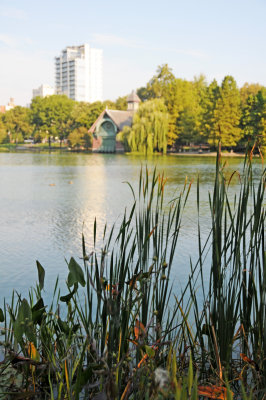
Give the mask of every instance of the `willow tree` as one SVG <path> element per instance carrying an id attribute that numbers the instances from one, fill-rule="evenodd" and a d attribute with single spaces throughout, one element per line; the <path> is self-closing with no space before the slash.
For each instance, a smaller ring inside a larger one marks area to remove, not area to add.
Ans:
<path id="1" fill-rule="evenodd" d="M 141 104 L 133 119 L 132 129 L 126 127 L 119 136 L 119 139 L 123 141 L 126 148 L 133 152 L 137 152 L 147 154 L 151 154 L 154 152 L 161 152 L 166 153 L 167 147 L 168 119 L 168 115 L 166 107 L 162 99 L 154 99 Z"/>
<path id="2" fill-rule="evenodd" d="M 177 137 L 176 126 L 176 121 L 178 114 L 178 96 L 179 94 L 177 88 L 178 86 L 178 82 L 172 72 L 172 70 L 167 64 L 163 64 L 157 68 L 156 73 L 147 84 L 146 87 L 140 88 L 137 92 L 142 101 L 150 100 L 155 99 L 163 99 L 167 109 L 169 117 L 168 136 L 168 145 L 171 146 L 175 141 Z"/>

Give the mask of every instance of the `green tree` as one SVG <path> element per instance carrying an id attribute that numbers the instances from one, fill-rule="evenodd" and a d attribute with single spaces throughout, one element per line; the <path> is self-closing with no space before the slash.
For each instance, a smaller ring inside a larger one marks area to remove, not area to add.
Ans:
<path id="1" fill-rule="evenodd" d="M 39 135 L 43 137 L 59 137 L 61 146 L 62 141 L 66 138 L 72 129 L 73 123 L 71 116 L 71 113 L 75 104 L 73 100 L 64 95 L 54 95 L 47 97 L 43 98 L 37 97 L 32 100 L 31 107 L 32 114 L 31 119 L 32 122 L 35 126 L 35 135 Z"/>
<path id="2" fill-rule="evenodd" d="M 99 101 L 93 103 L 77 102 L 74 106 L 71 114 L 71 118 L 73 122 L 73 127 L 76 128 L 81 127 L 85 127 L 89 129 L 101 113 L 106 107 L 104 103 L 103 103 Z"/>
<path id="3" fill-rule="evenodd" d="M 202 131 L 203 105 L 203 101 L 206 94 L 207 86 L 205 78 L 202 74 L 192 82 L 185 81 L 179 82 L 179 90 L 177 91 L 179 100 L 178 113 L 177 112 L 178 117 L 176 123 L 177 128 L 176 129 L 177 137 L 178 135 L 177 143 L 183 144 L 198 143 L 202 141 L 203 132 Z"/>
<path id="4" fill-rule="evenodd" d="M 131 130 L 127 127 L 125 128 L 118 138 L 124 142 L 127 149 L 128 148 L 134 152 L 138 152 L 148 154 L 152 154 L 154 151 L 166 153 L 167 148 L 168 116 L 167 110 L 162 99 L 154 99 L 141 104 L 138 109 L 133 118 L 133 124 Z"/>
<path id="5" fill-rule="evenodd" d="M 115 102 L 114 102 L 110 100 L 105 100 L 102 104 L 104 109 L 112 109 L 112 110 L 116 109 L 116 105 Z"/>
<path id="6" fill-rule="evenodd" d="M 144 102 L 150 99 L 151 97 L 151 96 L 147 88 L 148 87 L 140 87 L 142 88 L 138 88 L 136 92 L 142 102 Z"/>
<path id="7" fill-rule="evenodd" d="M 73 148 L 78 147 L 76 148 L 83 147 L 87 150 L 92 147 L 92 138 L 91 134 L 88 133 L 88 129 L 85 127 L 79 127 L 70 132 L 70 133 L 68 137 L 68 140 L 71 147 Z"/>
<path id="8" fill-rule="evenodd" d="M 146 94 L 147 98 L 150 99 L 159 98 L 163 100 L 166 106 L 169 115 L 168 134 L 167 136 L 168 140 L 168 145 L 171 147 L 176 140 L 178 134 L 176 125 L 177 119 L 179 115 L 178 98 L 178 89 L 180 81 L 176 79 L 173 73 L 171 68 L 169 68 L 168 64 L 163 64 L 157 68 L 156 75 L 154 75 L 147 85 Z M 142 99 L 145 92 L 142 88 L 142 93 L 139 92 Z"/>
<path id="9" fill-rule="evenodd" d="M 149 99 L 156 98 L 166 98 L 168 91 L 169 93 L 169 88 L 174 81 L 175 81 L 175 77 L 172 72 L 171 68 L 169 68 L 168 64 L 163 64 L 157 68 L 156 75 L 154 75 L 147 85 L 147 89 L 150 95 Z"/>
<path id="10" fill-rule="evenodd" d="M 24 141 L 24 138 L 31 137 L 33 129 L 30 123 L 30 110 L 25 107 L 17 106 L 12 109 L 6 112 L 3 117 L 3 121 L 5 126 L 5 128 L 9 135 L 11 142 L 19 143 Z"/>
<path id="11" fill-rule="evenodd" d="M 251 95 L 255 96 L 262 88 L 262 86 L 260 84 L 256 83 L 250 84 L 246 82 L 240 89 L 240 95 L 241 105 L 242 109 L 246 104 L 250 95 Z"/>
<path id="12" fill-rule="evenodd" d="M 2 116 L 0 114 L 0 143 L 5 143 L 9 142 L 9 134 L 8 136 L 6 128 L 3 122 Z"/>
<path id="13" fill-rule="evenodd" d="M 88 117 L 88 124 L 86 125 L 89 129 L 90 128 L 102 112 L 103 111 L 105 110 L 106 106 L 102 102 L 98 101 L 98 102 L 91 103 L 90 106 Z"/>
<path id="14" fill-rule="evenodd" d="M 266 88 L 262 88 L 256 95 L 250 95 L 246 101 L 246 105 L 243 110 L 242 119 L 241 121 L 244 133 L 244 137 L 242 141 L 242 146 L 245 147 L 247 146 L 248 142 L 252 145 L 256 143 L 260 148 L 264 155 L 266 152 Z"/>
<path id="15" fill-rule="evenodd" d="M 71 118 L 74 129 L 81 126 L 89 128 L 90 126 L 89 115 L 90 117 L 90 104 L 86 102 L 76 102 L 71 112 Z"/>
<path id="16" fill-rule="evenodd" d="M 215 117 L 214 113 L 216 108 L 217 102 L 220 96 L 220 89 L 218 85 L 216 80 L 213 80 L 207 88 L 205 94 L 201 98 L 202 111 L 201 128 L 201 132 L 202 136 L 205 141 L 213 142 L 213 138 L 215 137 Z"/>
<path id="17" fill-rule="evenodd" d="M 236 146 L 238 142 L 241 138 L 242 133 L 239 124 L 241 116 L 240 101 L 240 95 L 235 81 L 232 76 L 226 76 L 223 81 L 220 90 L 220 94 L 214 112 L 214 135 L 210 138 L 212 143 L 217 144 L 219 140 L 223 147 L 229 147 Z"/>
<path id="18" fill-rule="evenodd" d="M 127 100 L 127 96 L 122 96 L 124 97 L 120 97 L 116 100 L 115 105 L 115 109 L 120 110 L 125 110 L 123 111 L 127 110 L 128 105 Z"/>

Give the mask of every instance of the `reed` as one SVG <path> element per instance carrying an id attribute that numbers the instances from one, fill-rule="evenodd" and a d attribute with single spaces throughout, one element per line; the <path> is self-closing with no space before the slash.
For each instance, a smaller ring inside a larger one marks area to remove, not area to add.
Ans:
<path id="1" fill-rule="evenodd" d="M 264 235 L 265 209 L 265 171 L 263 171 L 259 182 L 253 182 L 251 152 L 247 156 L 241 176 L 240 191 L 231 202 L 229 195 L 231 177 L 228 181 L 218 153 L 214 186 L 209 198 L 211 222 L 211 230 L 206 241 L 202 243 L 200 222 L 198 226 L 199 257 L 196 264 L 192 265 L 188 281 L 181 293 L 174 292 L 171 275 L 182 218 L 191 185 L 186 183 L 180 194 L 169 203 L 165 203 L 166 178 L 155 170 L 151 173 L 146 169 L 141 169 L 137 191 L 128 184 L 132 192 L 133 203 L 130 209 L 125 211 L 120 225 L 111 227 L 108 234 L 106 225 L 102 237 L 102 249 L 99 253 L 95 248 L 99 238 L 96 219 L 93 228 L 93 250 L 88 252 L 84 235 L 82 239 L 82 266 L 72 257 L 68 262 L 69 271 L 66 283 L 66 293 L 62 295 L 56 282 L 53 297 L 49 306 L 44 305 L 45 270 L 37 261 L 38 283 L 29 293 L 28 299 L 23 299 L 15 291 L 10 305 L 4 304 L 0 316 L 3 339 L 0 345 L 4 352 L 4 360 L 0 365 L 0 398 L 86 399 L 166 399 L 229 398 L 265 399 L 266 335 L 266 266 Z M 197 206 L 200 221 L 200 179 L 197 185 Z M 205 265 L 211 258 L 211 266 Z M 210 251 L 211 257 L 205 257 Z"/>

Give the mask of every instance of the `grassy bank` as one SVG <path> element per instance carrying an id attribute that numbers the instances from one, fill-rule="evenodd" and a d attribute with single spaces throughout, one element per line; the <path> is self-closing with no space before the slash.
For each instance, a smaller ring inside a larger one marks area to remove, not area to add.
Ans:
<path id="1" fill-rule="evenodd" d="M 17 144 L 0 144 L 0 152 L 23 152 L 21 151 L 30 152 L 49 152 L 47 151 L 56 152 L 67 152 L 88 153 L 93 152 L 90 150 L 70 148 L 70 147 L 62 144 L 61 148 L 58 143 L 47 144 L 40 143 L 36 144 L 23 144 L 25 143 Z M 217 153 L 215 152 L 203 152 L 199 153 L 198 151 L 187 151 L 185 152 L 167 153 L 167 155 L 174 156 L 188 157 L 186 156 L 200 157 L 204 156 L 207 157 L 216 157 Z M 224 157 L 245 157 L 244 153 L 227 152 L 223 152 L 220 154 Z M 135 152 L 125 152 L 125 154 L 130 155 L 145 156 L 145 153 Z M 158 152 L 154 152 L 151 156 L 160 156 L 163 154 Z M 257 153 L 254 157 L 261 157 Z"/>
<path id="2" fill-rule="evenodd" d="M 62 146 L 60 147 L 58 143 L 52 143 L 49 147 L 49 144 L 33 144 L 35 145 L 22 143 L 20 144 L 13 144 L 7 143 L 9 144 L 1 144 L 0 148 L 0 152 L 12 152 L 27 151 L 31 152 L 50 151 L 68 151 L 68 147 L 66 146 Z"/>
<path id="3" fill-rule="evenodd" d="M 164 202 L 164 193 L 167 188 L 166 178 L 155 171 L 150 174 L 148 170 L 141 170 L 137 191 L 132 191 L 133 206 L 126 210 L 120 227 L 104 229 L 101 252 L 96 252 L 95 247 L 98 237 L 96 219 L 93 227 L 94 241 L 87 245 L 84 236 L 82 242 L 82 261 L 71 258 L 67 263 L 69 271 L 64 294 L 60 293 L 56 281 L 53 298 L 48 305 L 44 303 L 45 269 L 37 262 L 38 285 L 30 290 L 28 298 L 23 300 L 15 291 L 11 304 L 3 304 L 0 314 L 2 338 L 3 361 L 0 365 L 0 398 L 73 399 L 147 399 L 248 398 L 261 400 L 265 398 L 266 376 L 266 268 L 264 232 L 265 212 L 264 208 L 265 170 L 261 175 L 259 182 L 254 183 L 250 153 L 239 176 L 241 187 L 233 202 L 229 201 L 227 193 L 231 178 L 226 181 L 222 161 L 217 156 L 216 177 L 209 198 L 212 227 L 206 242 L 201 241 L 200 210 L 200 181 L 197 182 L 198 234 L 198 262 L 194 265 L 188 263 L 190 275 L 186 286 L 180 291 L 172 284 L 171 269 L 175 256 L 182 219 L 191 184 L 185 183 L 182 191 L 169 203 Z M 209 258 L 211 252 L 211 265 L 207 265 Z M 87 247 L 94 247 L 93 251 L 87 251 Z"/>

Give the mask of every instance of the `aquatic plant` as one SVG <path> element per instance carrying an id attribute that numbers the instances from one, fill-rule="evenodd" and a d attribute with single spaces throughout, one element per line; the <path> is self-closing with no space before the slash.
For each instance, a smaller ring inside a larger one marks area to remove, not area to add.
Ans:
<path id="1" fill-rule="evenodd" d="M 231 203 L 228 193 L 231 178 L 227 180 L 221 160 L 218 154 L 214 187 L 209 199 L 212 225 L 207 240 L 202 242 L 200 219 L 200 180 L 197 184 L 198 230 L 199 255 L 197 265 L 192 265 L 187 284 L 182 291 L 177 292 L 171 281 L 171 269 L 175 258 L 182 217 L 191 186 L 187 182 L 179 194 L 169 203 L 165 205 L 166 178 L 155 170 L 151 173 L 146 169 L 141 169 L 138 188 L 134 191 L 129 182 L 133 200 L 132 208 L 125 211 L 119 227 L 104 228 L 101 252 L 95 250 L 98 237 L 96 219 L 93 228 L 92 251 L 87 251 L 86 239 L 82 236 L 82 265 L 73 258 L 67 262 L 69 271 L 66 283 L 66 293 L 61 294 L 56 280 L 53 297 L 49 306 L 44 304 L 45 270 L 37 260 L 38 284 L 30 292 L 27 300 L 14 291 L 10 305 L 4 304 L 0 312 L 4 358 L 0 365 L 0 398 L 95 399 L 155 399 L 166 398 L 185 399 L 210 398 L 229 399 L 234 397 L 261 399 L 265 398 L 266 328 L 266 267 L 264 233 L 265 212 L 264 208 L 265 170 L 259 181 L 254 183 L 250 153 L 239 176 L 241 183 L 239 192 Z M 206 268 L 209 258 L 212 264 Z"/>

